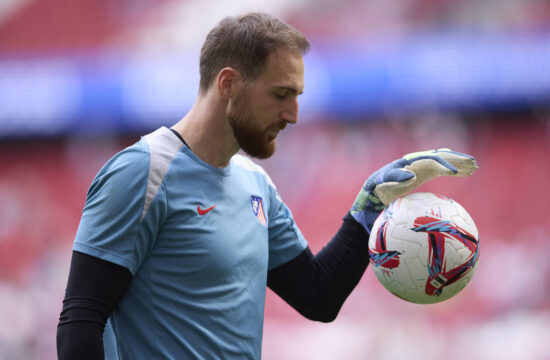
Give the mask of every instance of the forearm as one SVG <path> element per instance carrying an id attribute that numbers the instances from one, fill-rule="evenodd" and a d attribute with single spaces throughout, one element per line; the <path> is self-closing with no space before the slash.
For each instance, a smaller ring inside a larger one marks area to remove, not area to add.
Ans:
<path id="1" fill-rule="evenodd" d="M 104 359 L 103 334 L 105 323 L 101 324 L 93 322 L 79 321 L 63 324 L 59 323 L 57 330 L 57 349 L 58 359 L 74 359 L 95 360 Z"/>
<path id="2" fill-rule="evenodd" d="M 67 288 L 62 310 L 57 330 L 57 345 L 58 359 L 104 359 L 103 340 L 103 334 L 106 322 L 112 311 L 123 295 L 132 278 L 128 270 L 112 263 L 77 252 L 73 252 Z"/>
<path id="3" fill-rule="evenodd" d="M 333 238 L 315 257 L 308 248 L 295 259 L 268 272 L 268 286 L 305 317 L 314 320 L 328 322 L 335 319 L 342 305 L 361 278 L 368 264 L 368 235 L 363 227 L 354 220 L 349 213 L 344 218 L 343 224 Z"/>

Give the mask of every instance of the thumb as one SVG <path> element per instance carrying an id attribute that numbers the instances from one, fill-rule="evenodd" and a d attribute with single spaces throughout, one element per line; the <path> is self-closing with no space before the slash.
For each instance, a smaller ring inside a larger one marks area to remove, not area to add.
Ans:
<path id="1" fill-rule="evenodd" d="M 388 205 L 390 203 L 396 198 L 404 195 L 413 190 L 416 186 L 417 178 L 413 172 L 407 171 L 400 171 L 403 173 L 408 173 L 413 175 L 406 180 L 398 181 L 390 181 L 377 185 L 374 191 L 375 194 L 384 205 Z"/>

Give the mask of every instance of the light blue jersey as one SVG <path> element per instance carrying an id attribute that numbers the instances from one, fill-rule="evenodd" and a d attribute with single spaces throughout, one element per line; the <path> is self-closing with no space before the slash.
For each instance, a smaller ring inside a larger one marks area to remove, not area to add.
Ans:
<path id="1" fill-rule="evenodd" d="M 113 157 L 99 172 L 90 187 L 73 249 L 125 267 L 134 277 L 127 292 L 109 319 L 113 337 L 105 336 L 106 358 L 111 359 L 260 359 L 267 271 L 294 258 L 306 248 L 306 242 L 296 225 L 290 212 L 279 196 L 272 182 L 263 169 L 245 157 L 236 154 L 226 168 L 216 168 L 200 160 L 170 129 L 163 127 Z"/>

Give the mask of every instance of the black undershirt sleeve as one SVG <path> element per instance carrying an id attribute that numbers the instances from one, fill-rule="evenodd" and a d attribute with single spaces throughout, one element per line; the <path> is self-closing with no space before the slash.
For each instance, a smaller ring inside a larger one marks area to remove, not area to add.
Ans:
<path id="1" fill-rule="evenodd" d="M 329 243 L 314 256 L 309 248 L 292 260 L 269 271 L 267 283 L 270 288 L 301 314 L 309 319 L 324 322 L 334 321 L 345 300 L 358 283 L 367 267 L 369 259 L 368 252 L 368 235 L 365 229 L 348 213 L 344 218 L 341 227 Z"/>
<path id="2" fill-rule="evenodd" d="M 62 309 L 57 329 L 57 349 L 58 359 L 78 359 L 87 360 L 104 359 L 103 333 L 107 319 L 116 305 L 121 299 L 129 285 L 132 278 L 131 274 L 126 268 L 73 250 L 68 282 Z"/>

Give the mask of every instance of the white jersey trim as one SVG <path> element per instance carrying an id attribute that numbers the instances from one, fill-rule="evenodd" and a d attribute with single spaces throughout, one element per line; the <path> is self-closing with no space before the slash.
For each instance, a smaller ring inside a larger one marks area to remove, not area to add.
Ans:
<path id="1" fill-rule="evenodd" d="M 184 145 L 181 140 L 176 137 L 167 127 L 162 127 L 142 138 L 149 145 L 150 159 L 150 163 L 148 176 L 146 196 L 143 210 L 141 216 L 140 221 L 142 221 L 158 192 L 166 174 L 174 158 Z"/>

